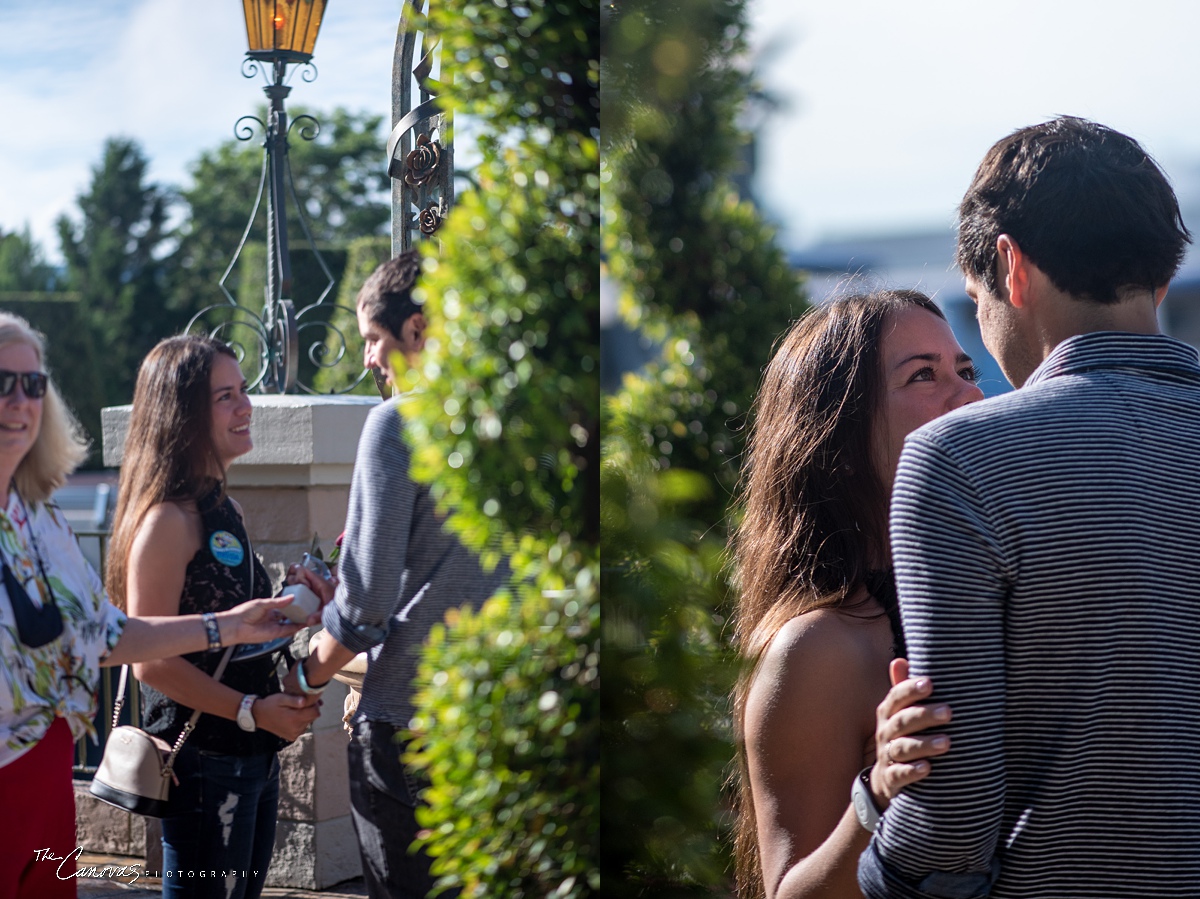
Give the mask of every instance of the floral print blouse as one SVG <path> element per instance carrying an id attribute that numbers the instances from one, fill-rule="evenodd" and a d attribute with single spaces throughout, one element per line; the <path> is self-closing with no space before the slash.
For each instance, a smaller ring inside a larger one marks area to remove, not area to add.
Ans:
<path id="1" fill-rule="evenodd" d="M 24 503 L 15 490 L 10 490 L 0 517 L 0 553 L 32 600 L 47 600 L 35 550 L 40 557 L 63 620 L 63 635 L 34 650 L 20 643 L 7 590 L 0 581 L 0 767 L 9 764 L 31 749 L 45 734 L 57 716 L 67 719 L 76 740 L 86 733 L 96 737 L 92 721 L 96 713 L 100 662 L 118 642 L 127 616 L 109 602 L 97 574 L 85 558 L 60 509 L 52 504 Z"/>

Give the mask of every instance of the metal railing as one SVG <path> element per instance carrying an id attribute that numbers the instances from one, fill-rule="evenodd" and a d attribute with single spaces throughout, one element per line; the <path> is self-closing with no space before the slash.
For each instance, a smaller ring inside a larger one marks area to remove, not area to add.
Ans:
<path id="1" fill-rule="evenodd" d="M 94 721 L 99 741 L 95 743 L 88 737 L 76 743 L 73 773 L 76 778 L 89 779 L 93 776 L 102 755 L 103 747 L 111 730 L 112 712 L 115 703 L 120 671 L 119 667 L 102 669 L 98 687 L 99 701 L 98 710 Z M 75 532 L 84 554 L 98 571 L 102 581 L 104 577 L 109 531 L 105 529 L 87 529 L 79 528 Z M 122 711 L 120 723 L 141 724 L 141 707 L 139 686 L 131 673 L 129 690 L 131 694 Z"/>

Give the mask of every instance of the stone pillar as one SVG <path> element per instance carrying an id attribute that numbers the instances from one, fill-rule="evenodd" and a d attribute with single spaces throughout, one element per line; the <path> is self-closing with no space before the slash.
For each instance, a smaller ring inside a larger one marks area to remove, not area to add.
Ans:
<path id="1" fill-rule="evenodd" d="M 258 595 L 277 592 L 288 564 L 298 561 L 316 538 L 327 556 L 345 523 L 351 472 L 358 441 L 366 416 L 378 400 L 365 397 L 254 395 L 252 429 L 255 449 L 232 464 L 228 472 L 229 492 L 243 508 L 251 541 L 275 582 Z M 270 886 L 321 889 L 362 874 L 351 820 L 346 762 L 347 739 L 341 720 L 346 687 L 334 681 L 324 695 L 322 713 L 309 732 L 281 753 L 281 790 L 275 851 L 267 882 Z M 102 410 L 104 464 L 115 467 L 121 463 L 131 408 L 125 405 Z M 81 845 L 99 844 L 103 837 L 90 835 L 89 815 L 81 814 L 78 822 Z M 134 821 L 124 831 L 104 814 L 105 827 L 129 834 L 132 843 L 141 832 Z"/>

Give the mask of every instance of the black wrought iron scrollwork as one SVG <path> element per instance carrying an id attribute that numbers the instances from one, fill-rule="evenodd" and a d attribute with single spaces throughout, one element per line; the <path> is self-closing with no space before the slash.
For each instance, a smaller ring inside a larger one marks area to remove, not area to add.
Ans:
<path id="1" fill-rule="evenodd" d="M 347 336 L 348 331 L 353 334 L 357 333 L 356 315 L 354 310 L 340 305 L 327 305 L 321 308 L 326 312 L 340 311 L 347 318 L 347 327 L 338 326 L 332 320 L 335 316 L 329 315 L 326 320 L 299 322 L 299 333 L 303 336 L 307 330 L 309 335 L 301 339 L 300 344 L 308 343 L 305 354 L 315 370 L 314 381 L 324 373 L 334 373 L 351 352 L 351 341 Z M 303 382 L 299 383 L 300 390 L 310 394 L 333 393 L 344 393 L 354 389 L 364 381 L 370 372 L 362 368 L 350 383 L 333 388 L 321 389 Z M 315 307 L 308 307 L 298 314 L 298 318 L 308 311 Z"/>
<path id="2" fill-rule="evenodd" d="M 369 373 L 361 368 L 344 374 L 333 370 L 352 353 L 350 341 L 358 336 L 355 311 L 326 301 L 336 282 L 314 239 L 305 208 L 298 195 L 289 160 L 288 139 L 293 134 L 305 141 L 314 141 L 321 132 L 320 122 L 312 115 L 302 114 L 289 121 L 283 102 L 292 89 L 286 85 L 297 66 L 277 58 L 268 63 L 247 57 L 242 64 L 243 75 L 250 78 L 262 73 L 267 79 L 266 92 L 270 106 L 265 120 L 253 115 L 241 116 L 233 126 L 238 141 L 249 141 L 260 128 L 264 134 L 262 167 L 254 204 L 240 241 L 218 284 L 225 301 L 200 310 L 187 325 L 186 332 L 208 334 L 233 345 L 252 388 L 268 392 L 345 393 L 361 384 Z M 266 198 L 266 283 L 261 305 L 234 296 L 227 284 L 239 264 Z M 303 236 L 326 281 L 316 298 L 299 309 L 293 291 L 288 237 L 289 223 L 299 223 Z M 317 68 L 310 63 L 301 66 L 304 81 L 315 80 Z"/>
<path id="3" fill-rule="evenodd" d="M 263 67 L 259 61 L 249 57 L 245 57 L 242 62 L 241 69 L 243 77 L 250 79 L 255 77 L 263 72 Z"/>
<path id="4" fill-rule="evenodd" d="M 307 83 L 311 83 L 316 80 L 319 74 L 318 70 L 314 63 L 310 61 L 301 66 L 301 79 Z"/>
<path id="5" fill-rule="evenodd" d="M 192 318 L 185 329 L 185 333 L 203 334 L 226 343 L 233 348 L 246 377 L 249 389 L 256 390 L 262 385 L 268 374 L 265 362 L 269 357 L 268 349 L 270 341 L 262 319 L 250 310 L 233 304 L 223 303 L 204 308 Z M 258 367 L 247 370 L 247 360 Z M 252 341 L 252 353 L 246 344 Z"/>
<path id="6" fill-rule="evenodd" d="M 306 123 L 297 129 L 297 135 L 302 139 L 308 142 L 315 140 L 319 135 L 321 131 L 321 126 L 319 121 L 313 116 L 307 114 L 303 114 L 294 118 L 288 126 L 288 133 L 290 134 L 292 129 L 296 128 L 299 123 L 304 122 Z"/>
<path id="7" fill-rule="evenodd" d="M 393 129 L 388 141 L 387 172 L 392 179 L 393 223 L 393 256 L 412 247 L 415 239 L 427 238 L 434 234 L 453 205 L 453 150 L 450 115 L 439 107 L 438 98 L 443 86 L 432 77 L 440 45 L 436 37 L 425 32 L 430 5 L 438 0 L 403 0 L 393 63 L 392 115 Z"/>
<path id="8" fill-rule="evenodd" d="M 234 131 L 234 135 L 236 139 L 243 142 L 249 140 L 254 136 L 255 128 L 248 123 L 253 121 L 264 133 L 268 130 L 268 125 L 256 116 L 252 115 L 246 115 L 241 117 L 235 122 Z M 247 123 L 243 126 L 243 122 Z"/>
<path id="9" fill-rule="evenodd" d="M 291 368 L 294 379 L 293 391 L 314 395 L 345 394 L 357 388 L 372 372 L 360 367 L 361 340 L 357 336 L 357 323 L 355 310 L 339 304 L 315 303 L 295 312 L 290 301 L 281 301 L 286 305 L 276 312 L 273 325 L 268 325 L 266 315 L 232 303 L 222 303 L 205 308 L 190 321 L 184 332 L 208 335 L 228 343 L 235 349 L 251 390 L 258 390 L 286 380 Z"/>

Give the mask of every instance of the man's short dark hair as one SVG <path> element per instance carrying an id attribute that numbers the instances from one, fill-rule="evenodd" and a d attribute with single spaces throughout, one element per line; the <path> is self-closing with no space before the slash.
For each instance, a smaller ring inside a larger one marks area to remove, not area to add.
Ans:
<path id="1" fill-rule="evenodd" d="M 419 254 L 414 250 L 408 250 L 380 265 L 366 280 L 357 297 L 357 307 L 365 311 L 369 320 L 385 328 L 396 337 L 400 337 L 404 323 L 413 315 L 422 311 L 422 305 L 415 302 L 412 297 L 412 290 L 416 283 L 421 267 Z"/>
<path id="2" fill-rule="evenodd" d="M 1079 118 L 1066 116 L 1016 131 L 995 144 L 987 153 L 959 207 L 957 262 L 964 273 L 981 281 L 990 293 L 997 294 L 997 237 L 1007 233 L 1057 288 L 1075 297 L 1102 303 L 1117 303 L 1121 292 L 1130 288 L 1154 290 L 1168 283 L 1179 268 L 1191 237 L 1182 219 L 1176 196 L 1161 169 L 1136 141 L 1110 128 Z"/>

